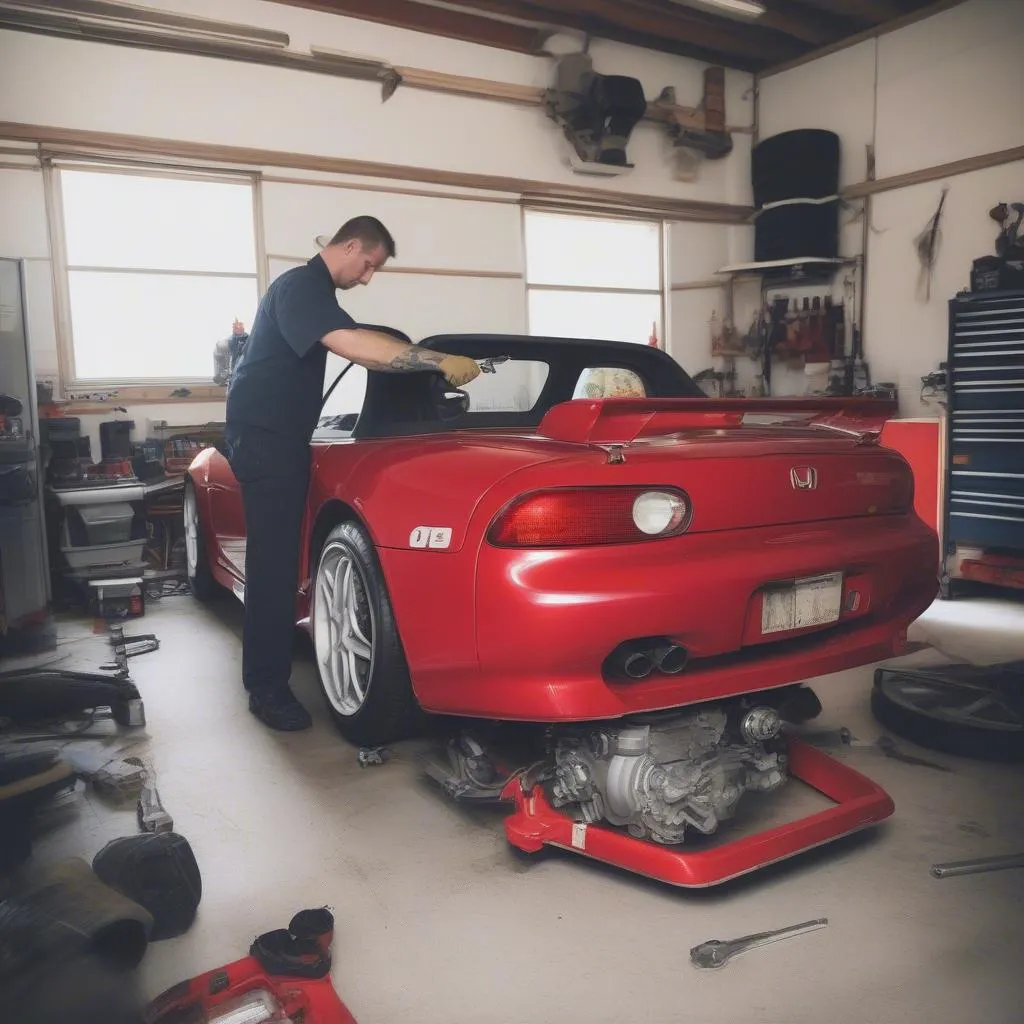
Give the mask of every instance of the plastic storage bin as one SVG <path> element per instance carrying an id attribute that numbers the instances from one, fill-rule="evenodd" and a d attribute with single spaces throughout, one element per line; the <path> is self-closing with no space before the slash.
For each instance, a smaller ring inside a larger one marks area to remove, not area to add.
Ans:
<path id="1" fill-rule="evenodd" d="M 62 547 L 61 550 L 66 559 L 71 570 L 91 569 L 95 567 L 134 564 L 141 560 L 145 544 L 145 539 L 120 543 L 79 547 Z"/>
<path id="2" fill-rule="evenodd" d="M 90 545 L 108 545 L 130 541 L 134 514 L 133 506 L 126 502 L 77 507 L 77 512 L 80 516 L 85 527 L 86 543 Z"/>

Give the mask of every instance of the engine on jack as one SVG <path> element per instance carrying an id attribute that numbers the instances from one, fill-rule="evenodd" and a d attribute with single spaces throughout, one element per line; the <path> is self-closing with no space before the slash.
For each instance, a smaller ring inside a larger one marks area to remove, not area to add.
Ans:
<path id="1" fill-rule="evenodd" d="M 513 753 L 493 735 L 488 743 L 466 733 L 448 743 L 443 759 L 428 759 L 425 770 L 456 800 L 498 802 L 507 783 L 518 775 L 527 787 L 542 785 L 552 805 L 583 824 L 603 822 L 626 829 L 633 837 L 668 845 L 683 844 L 688 828 L 708 836 L 733 815 L 744 792 L 766 793 L 781 787 L 788 777 L 786 745 L 781 733 L 783 718 L 793 721 L 814 717 L 821 708 L 814 694 L 801 686 L 790 691 L 711 704 L 610 722 L 550 727 L 542 739 L 534 732 L 533 742 L 517 743 Z"/>
<path id="2" fill-rule="evenodd" d="M 553 805 L 573 813 L 577 820 L 588 823 L 603 821 L 626 828 L 633 837 L 670 845 L 682 843 L 689 828 L 707 835 L 715 832 L 720 823 L 732 817 L 742 795 L 748 791 L 769 792 L 783 785 L 788 774 L 784 744 L 778 740 L 782 721 L 775 708 L 759 707 L 746 710 L 719 705 L 633 720 L 626 724 L 560 735 L 554 751 L 555 766 L 549 789 Z"/>

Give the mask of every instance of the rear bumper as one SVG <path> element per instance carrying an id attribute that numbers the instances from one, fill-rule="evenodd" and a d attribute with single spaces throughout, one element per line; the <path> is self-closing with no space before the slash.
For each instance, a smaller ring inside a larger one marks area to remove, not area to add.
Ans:
<path id="1" fill-rule="evenodd" d="M 579 721 L 671 708 L 782 685 L 888 658 L 901 651 L 906 628 L 936 597 L 937 537 L 914 515 L 686 536 L 663 542 L 572 551 L 516 551 L 485 546 L 477 554 L 474 602 L 475 659 L 435 665 L 410 658 L 416 695 L 427 710 L 443 713 L 537 721 Z M 847 574 L 847 591 L 857 589 L 859 603 L 834 626 L 764 639 L 760 634 L 761 589 L 768 583 L 837 571 Z M 691 651 L 691 665 L 677 677 L 655 674 L 640 682 L 620 683 L 606 679 L 601 668 L 610 651 L 627 639 L 666 635 Z"/>

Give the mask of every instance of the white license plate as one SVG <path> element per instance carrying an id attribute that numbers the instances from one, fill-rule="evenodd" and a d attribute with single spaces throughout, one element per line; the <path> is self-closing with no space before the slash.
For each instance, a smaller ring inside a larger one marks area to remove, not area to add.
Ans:
<path id="1" fill-rule="evenodd" d="M 843 587 L 843 573 L 836 573 L 792 581 L 790 585 L 767 587 L 763 593 L 762 616 L 762 634 L 768 634 L 830 624 L 839 620 L 841 610 Z"/>

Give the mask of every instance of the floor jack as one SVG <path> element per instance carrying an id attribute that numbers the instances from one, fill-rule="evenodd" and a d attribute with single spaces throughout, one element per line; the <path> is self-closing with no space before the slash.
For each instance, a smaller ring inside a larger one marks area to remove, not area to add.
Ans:
<path id="1" fill-rule="evenodd" d="M 508 843 L 525 853 L 537 853 L 545 846 L 556 847 L 679 887 L 707 887 L 717 885 L 877 824 L 892 815 L 895 803 L 879 785 L 783 729 L 781 717 L 762 694 L 727 703 L 702 705 L 622 723 L 594 723 L 547 730 L 543 744 L 524 757 L 522 744 L 511 753 L 466 734 L 450 742 L 443 757 L 429 757 L 423 768 L 451 797 L 459 801 L 513 805 L 503 825 Z M 833 806 L 761 832 L 711 844 L 702 841 L 729 818 L 744 791 L 772 792 L 788 779 L 799 780 L 833 802 Z"/>

